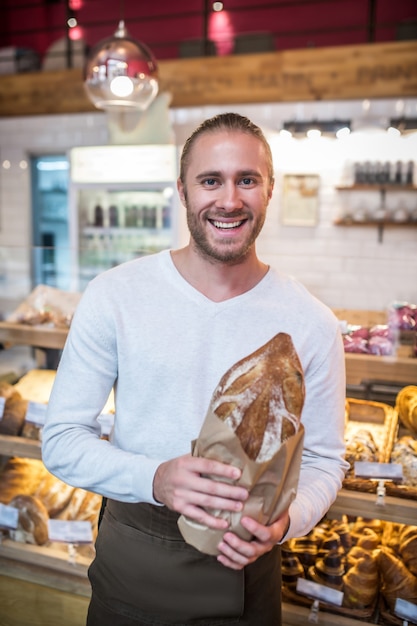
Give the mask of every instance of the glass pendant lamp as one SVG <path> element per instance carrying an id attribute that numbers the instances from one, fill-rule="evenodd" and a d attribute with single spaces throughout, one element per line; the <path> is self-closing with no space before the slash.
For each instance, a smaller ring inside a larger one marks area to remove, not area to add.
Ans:
<path id="1" fill-rule="evenodd" d="M 130 37 L 125 27 L 124 21 L 121 20 L 114 35 L 101 41 L 92 49 L 87 58 L 84 71 L 84 84 L 86 92 L 89 98 L 97 108 L 107 110 L 146 110 L 155 98 L 158 92 L 158 71 L 156 61 L 151 51 L 145 44 Z"/>

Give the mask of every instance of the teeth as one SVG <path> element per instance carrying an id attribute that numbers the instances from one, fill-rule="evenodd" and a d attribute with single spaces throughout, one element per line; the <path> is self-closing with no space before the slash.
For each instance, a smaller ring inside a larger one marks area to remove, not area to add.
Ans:
<path id="1" fill-rule="evenodd" d="M 242 221 L 239 221 L 227 223 L 218 221 L 213 221 L 213 223 L 217 228 L 224 229 L 230 229 L 235 228 L 241 225 Z"/>

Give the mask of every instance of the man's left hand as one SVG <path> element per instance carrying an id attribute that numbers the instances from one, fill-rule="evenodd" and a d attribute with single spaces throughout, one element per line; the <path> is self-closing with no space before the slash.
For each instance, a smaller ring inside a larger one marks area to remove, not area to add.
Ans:
<path id="1" fill-rule="evenodd" d="M 223 540 L 218 546 L 220 553 L 217 558 L 220 563 L 232 569 L 240 570 L 257 559 L 264 554 L 270 551 L 277 543 L 281 542 L 289 527 L 289 515 L 286 511 L 272 524 L 268 526 L 264 526 L 253 519 L 248 517 L 243 517 L 240 522 L 243 527 L 250 532 L 253 536 L 252 540 L 248 541 L 241 540 L 236 534 L 227 531 L 224 535 Z"/>

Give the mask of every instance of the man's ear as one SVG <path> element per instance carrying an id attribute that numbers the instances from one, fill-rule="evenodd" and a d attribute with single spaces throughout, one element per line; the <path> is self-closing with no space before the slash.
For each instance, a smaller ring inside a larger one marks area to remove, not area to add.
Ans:
<path id="1" fill-rule="evenodd" d="M 186 194 L 183 182 L 179 177 L 177 180 L 177 188 L 180 199 L 183 205 L 186 206 Z"/>

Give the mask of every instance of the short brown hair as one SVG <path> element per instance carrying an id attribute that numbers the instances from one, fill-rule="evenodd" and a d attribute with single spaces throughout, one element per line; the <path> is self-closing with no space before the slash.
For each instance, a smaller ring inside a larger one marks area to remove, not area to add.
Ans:
<path id="1" fill-rule="evenodd" d="M 231 112 L 219 114 L 202 122 L 193 132 L 186 141 L 183 148 L 180 163 L 180 179 L 185 185 L 185 176 L 189 163 L 191 149 L 199 136 L 207 132 L 214 132 L 222 130 L 239 131 L 249 134 L 259 139 L 264 146 L 268 163 L 268 172 L 271 184 L 274 179 L 272 153 L 268 142 L 265 137 L 263 131 L 246 117 L 236 113 Z"/>

